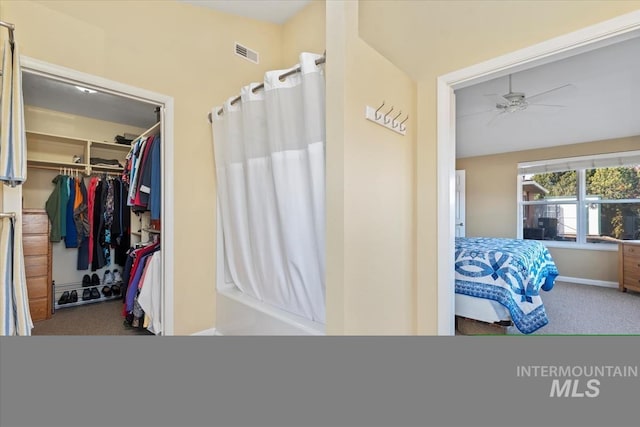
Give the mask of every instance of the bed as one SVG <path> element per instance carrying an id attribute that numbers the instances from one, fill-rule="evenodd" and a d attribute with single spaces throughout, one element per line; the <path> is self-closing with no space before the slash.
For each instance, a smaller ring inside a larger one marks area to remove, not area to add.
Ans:
<path id="1" fill-rule="evenodd" d="M 455 238 L 455 274 L 456 316 L 492 323 L 504 324 L 512 322 L 522 333 L 529 334 L 546 325 L 548 320 L 539 290 L 550 291 L 558 274 L 556 266 L 547 248 L 540 241 L 498 238 Z"/>

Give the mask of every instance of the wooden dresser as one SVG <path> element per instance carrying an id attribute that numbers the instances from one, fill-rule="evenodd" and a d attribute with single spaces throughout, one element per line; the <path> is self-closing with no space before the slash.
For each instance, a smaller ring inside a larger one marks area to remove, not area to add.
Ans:
<path id="1" fill-rule="evenodd" d="M 619 241 L 619 290 L 624 292 L 628 289 L 635 291 L 640 292 L 640 240 Z"/>
<path id="2" fill-rule="evenodd" d="M 24 209 L 23 214 L 23 245 L 25 269 L 31 316 L 34 322 L 51 318 L 52 314 L 52 248 L 49 238 L 50 223 L 45 210 L 35 209 Z"/>

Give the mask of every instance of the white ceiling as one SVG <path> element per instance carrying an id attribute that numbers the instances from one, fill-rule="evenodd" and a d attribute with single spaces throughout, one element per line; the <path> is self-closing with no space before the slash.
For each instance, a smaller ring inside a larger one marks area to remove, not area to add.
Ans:
<path id="1" fill-rule="evenodd" d="M 494 120 L 495 112 L 473 114 L 495 108 L 495 99 L 487 94 L 505 95 L 508 91 L 508 76 L 502 77 L 456 91 L 456 119 L 457 158 L 499 153 L 640 135 L 640 42 L 640 38 L 636 38 L 521 72 L 512 75 L 512 90 L 531 96 L 570 83 L 570 88 L 552 92 L 532 103 L 563 105 L 560 109 L 532 107 L 510 114 L 506 113 Z"/>
<path id="2" fill-rule="evenodd" d="M 184 3 L 205 7 L 217 10 L 222 12 L 277 24 L 282 24 L 307 5 L 312 0 L 178 0 Z"/>

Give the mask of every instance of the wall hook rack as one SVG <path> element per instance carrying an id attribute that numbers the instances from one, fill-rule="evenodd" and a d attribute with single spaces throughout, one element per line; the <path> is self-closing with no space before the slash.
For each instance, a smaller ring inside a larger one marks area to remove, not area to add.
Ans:
<path id="1" fill-rule="evenodd" d="M 395 117 L 389 116 L 394 110 L 393 106 L 385 113 L 379 111 L 386 105 L 384 100 L 381 105 L 377 108 L 366 106 L 365 117 L 369 120 L 404 136 L 406 133 L 406 128 L 405 124 L 408 119 L 408 115 L 402 121 L 398 121 L 403 112 L 401 110 Z"/>

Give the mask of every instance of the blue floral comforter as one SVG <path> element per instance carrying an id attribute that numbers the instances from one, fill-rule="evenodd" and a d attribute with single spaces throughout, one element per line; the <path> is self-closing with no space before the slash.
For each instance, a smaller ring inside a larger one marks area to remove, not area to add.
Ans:
<path id="1" fill-rule="evenodd" d="M 548 249 L 540 242 L 533 240 L 522 240 L 499 238 L 455 238 L 455 293 L 497 301 L 507 308 L 515 325 L 522 333 L 529 334 L 546 325 L 548 320 L 540 295 L 540 289 L 550 291 L 553 287 L 558 271 Z"/>

